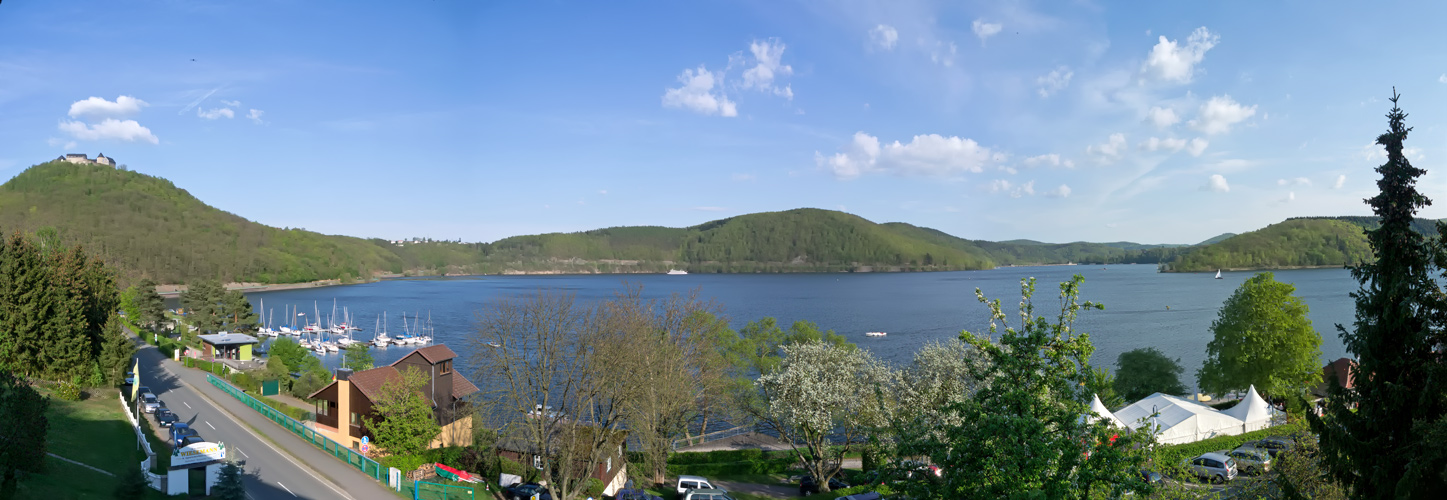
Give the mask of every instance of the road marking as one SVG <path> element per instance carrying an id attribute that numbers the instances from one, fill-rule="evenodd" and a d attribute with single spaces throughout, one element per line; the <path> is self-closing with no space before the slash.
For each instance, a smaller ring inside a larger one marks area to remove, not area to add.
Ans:
<path id="1" fill-rule="evenodd" d="M 183 400 L 183 404 L 189 409 L 193 409 L 192 408 L 189 404 L 184 401 Z"/>
<path id="2" fill-rule="evenodd" d="M 344 492 L 329 480 L 324 479 L 308 467 L 301 464 L 289 453 L 260 435 L 254 430 L 214 402 L 197 387 L 172 373 L 172 376 L 182 384 L 204 400 L 211 404 L 213 408 L 221 412 L 258 441 L 266 445 L 283 458 L 292 463 L 300 470 L 312 477 L 320 484 L 333 491 L 343 498 L 354 500 L 352 496 Z M 169 368 L 162 364 L 161 369 L 171 374 Z"/>
<path id="3" fill-rule="evenodd" d="M 211 424 L 207 421 L 203 421 L 203 423 L 207 423 L 205 424 L 213 430 L 216 430 L 216 428 Z"/>
<path id="4" fill-rule="evenodd" d="M 280 486 L 289 493 L 290 493 L 294 496 L 298 496 L 297 495 L 286 487 L 283 483 L 278 482 L 276 483 Z"/>
<path id="5" fill-rule="evenodd" d="M 249 459 L 249 455 L 246 454 L 242 451 L 238 449 L 237 448 L 237 452 L 241 454 L 245 457 Z"/>

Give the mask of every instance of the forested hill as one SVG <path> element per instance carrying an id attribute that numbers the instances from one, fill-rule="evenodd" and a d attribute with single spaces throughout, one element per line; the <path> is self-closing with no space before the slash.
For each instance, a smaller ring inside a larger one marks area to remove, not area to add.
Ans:
<path id="1" fill-rule="evenodd" d="M 1166 267 L 1169 271 L 1189 272 L 1212 271 L 1219 269 L 1275 269 L 1301 267 L 1336 266 L 1355 264 L 1371 259 L 1372 254 L 1361 225 L 1336 218 L 1298 218 L 1271 225 L 1259 230 L 1237 235 L 1216 243 L 1195 248 L 1174 259 Z"/>
<path id="2" fill-rule="evenodd" d="M 206 278 L 236 281 L 279 283 L 371 276 L 375 272 L 401 272 L 420 269 L 462 269 L 469 263 L 480 262 L 482 253 L 475 245 L 422 245 L 415 248 L 399 248 L 380 240 L 328 235 L 297 229 L 276 229 L 209 206 L 164 179 L 102 165 L 51 162 L 33 166 L 0 186 L 0 228 L 7 232 L 46 233 L 45 228 L 55 228 L 61 244 L 79 244 L 122 271 L 122 281 L 148 277 L 162 283 L 179 283 Z"/>

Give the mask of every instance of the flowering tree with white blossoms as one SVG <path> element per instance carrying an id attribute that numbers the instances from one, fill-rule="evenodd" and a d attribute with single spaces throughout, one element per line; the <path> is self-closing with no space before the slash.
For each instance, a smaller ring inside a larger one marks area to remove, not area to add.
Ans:
<path id="1" fill-rule="evenodd" d="M 886 394 L 892 384 L 893 372 L 864 350 L 844 348 L 822 341 L 783 346 L 784 359 L 778 368 L 759 377 L 755 385 L 765 404 L 757 417 L 761 423 L 790 445 L 808 473 L 814 476 L 821 491 L 828 491 L 828 480 L 839 472 L 839 463 L 845 454 L 863 443 L 868 432 L 885 424 L 894 405 Z"/>

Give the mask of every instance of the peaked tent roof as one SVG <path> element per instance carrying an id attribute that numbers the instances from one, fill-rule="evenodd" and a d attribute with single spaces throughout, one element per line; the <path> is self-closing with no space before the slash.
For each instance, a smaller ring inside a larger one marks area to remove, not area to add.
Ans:
<path id="1" fill-rule="evenodd" d="M 1247 394 L 1238 404 L 1221 412 L 1249 424 L 1265 421 L 1269 421 L 1273 413 L 1270 405 L 1261 398 L 1252 384 Z"/>
<path id="2" fill-rule="evenodd" d="M 1091 409 L 1094 414 L 1114 425 L 1121 427 L 1126 427 L 1125 424 L 1112 414 L 1099 398 L 1098 395 L 1093 395 L 1093 400 L 1091 404 Z"/>
<path id="3" fill-rule="evenodd" d="M 1174 396 L 1156 393 L 1115 412 L 1115 416 L 1133 430 L 1153 423 L 1160 426 L 1157 432 L 1158 441 L 1164 444 L 1174 444 L 1191 442 L 1219 435 L 1233 435 L 1242 433 L 1243 421 L 1204 405 Z M 1160 414 L 1153 419 L 1150 417 L 1156 412 Z"/>

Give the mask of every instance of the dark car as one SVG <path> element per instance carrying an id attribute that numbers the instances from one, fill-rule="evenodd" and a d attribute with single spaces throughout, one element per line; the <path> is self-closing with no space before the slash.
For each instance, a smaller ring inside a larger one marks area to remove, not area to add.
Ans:
<path id="1" fill-rule="evenodd" d="M 156 410 L 154 414 L 157 424 L 163 427 L 169 427 L 179 420 L 178 416 L 168 409 L 163 407 Z"/>
<path id="2" fill-rule="evenodd" d="M 199 441 L 199 437 L 197 431 L 184 422 L 174 422 L 171 426 L 171 436 L 173 441 L 173 445 L 178 448 L 185 446 L 193 442 Z M 187 438 L 198 438 L 193 440 Z"/>
<path id="3" fill-rule="evenodd" d="M 644 489 L 619 489 L 615 496 L 615 500 L 662 500 L 661 497 L 649 494 Z"/>
<path id="4" fill-rule="evenodd" d="M 553 500 L 549 490 L 537 483 L 521 483 L 515 484 L 504 489 L 504 497 L 511 500 Z"/>
<path id="5" fill-rule="evenodd" d="M 143 394 L 150 393 L 151 389 L 147 386 L 141 385 L 136 390 L 137 397 Z"/>
<path id="6" fill-rule="evenodd" d="M 1248 446 L 1267 452 L 1273 459 L 1282 451 L 1294 449 L 1295 444 L 1291 439 L 1283 437 L 1268 437 L 1245 446 L 1243 448 Z"/>
<path id="7" fill-rule="evenodd" d="M 1149 484 L 1156 484 L 1163 481 L 1163 477 L 1160 473 L 1148 470 L 1141 470 L 1140 472 L 1142 480 Z"/>
<path id="8" fill-rule="evenodd" d="M 801 496 L 806 496 L 820 492 L 819 486 L 815 477 L 811 475 L 805 475 L 800 481 L 799 491 Z M 828 482 L 830 491 L 848 488 L 848 484 L 836 477 L 831 477 Z"/>

